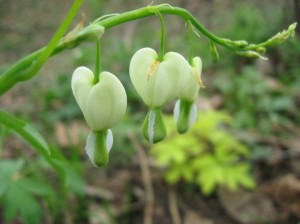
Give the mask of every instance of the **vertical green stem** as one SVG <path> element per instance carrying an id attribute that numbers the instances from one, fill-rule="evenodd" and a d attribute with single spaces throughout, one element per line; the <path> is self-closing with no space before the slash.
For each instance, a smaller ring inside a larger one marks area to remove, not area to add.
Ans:
<path id="1" fill-rule="evenodd" d="M 165 27 L 163 18 L 161 14 L 162 13 L 157 12 L 158 17 L 159 15 L 161 26 L 161 33 L 160 46 L 158 56 L 158 61 L 163 61 L 164 54 L 165 48 L 164 50 L 165 46 Z"/>
<path id="2" fill-rule="evenodd" d="M 95 67 L 94 80 L 94 84 L 98 83 L 99 82 L 100 66 L 100 40 L 97 40 L 96 43 L 96 63 Z"/>
<path id="3" fill-rule="evenodd" d="M 194 50 L 193 37 L 194 33 L 193 30 L 193 26 L 190 21 L 189 19 L 188 21 L 187 24 L 188 22 L 189 36 L 189 57 L 188 61 L 191 66 L 193 64 Z"/>

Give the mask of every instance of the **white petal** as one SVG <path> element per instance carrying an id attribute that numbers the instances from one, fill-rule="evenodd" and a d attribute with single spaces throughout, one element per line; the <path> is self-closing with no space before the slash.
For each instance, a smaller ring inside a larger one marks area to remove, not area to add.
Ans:
<path id="1" fill-rule="evenodd" d="M 154 110 L 150 110 L 149 115 L 148 126 L 148 130 L 149 142 L 152 144 L 154 141 L 154 128 L 156 117 L 155 112 Z"/>
<path id="2" fill-rule="evenodd" d="M 189 80 L 186 86 L 182 89 L 181 90 L 179 94 L 179 97 L 187 101 L 194 101 L 197 99 L 199 90 L 200 88 L 199 81 L 201 77 L 202 67 L 202 62 L 200 58 L 201 57 L 194 57 L 193 60 L 193 66 L 190 66 L 190 73 Z"/>
<path id="3" fill-rule="evenodd" d="M 195 102 L 191 107 L 189 117 L 189 130 L 195 122 L 197 118 L 197 107 Z"/>
<path id="4" fill-rule="evenodd" d="M 87 99 L 90 91 L 93 85 L 93 82 L 94 76 L 92 71 L 85 67 L 78 67 L 74 72 L 72 78 L 71 85 L 74 97 L 75 97 L 76 101 L 80 108 L 87 122 L 89 123 L 87 115 L 86 106 L 87 108 Z"/>
<path id="5" fill-rule="evenodd" d="M 126 112 L 127 100 L 126 92 L 122 84 L 116 76 L 111 73 L 107 72 L 102 72 L 100 75 L 100 79 L 98 83 L 92 87 L 87 100 L 87 115 L 91 122 L 88 124 L 93 131 L 97 131 L 106 130 L 110 128 L 116 124 L 123 116 Z"/>
<path id="6" fill-rule="evenodd" d="M 96 137 L 93 131 L 91 131 L 88 136 L 85 148 L 87 154 L 93 166 L 98 167 L 95 162 L 94 156 L 95 152 L 96 149 L 97 151 L 96 144 Z M 108 129 L 107 132 L 106 141 L 106 145 L 107 153 L 109 153 L 112 147 L 113 143 L 113 137 L 111 129 Z"/>
<path id="7" fill-rule="evenodd" d="M 113 143 L 113 135 L 111 129 L 108 129 L 106 140 L 106 142 L 107 152 L 109 153 L 112 147 Z"/>
<path id="8" fill-rule="evenodd" d="M 179 116 L 180 112 L 180 99 L 178 99 L 175 104 L 173 114 L 174 114 L 174 118 L 176 126 L 177 126 Z"/>
<path id="9" fill-rule="evenodd" d="M 136 52 L 132 58 L 130 64 L 130 77 L 133 84 L 138 93 L 141 97 L 146 105 L 150 107 L 160 107 L 165 104 L 169 102 L 177 97 L 180 91 L 187 83 L 189 79 L 190 74 L 190 67 L 187 61 L 179 54 L 174 52 L 170 52 L 164 55 L 164 59 L 157 64 L 157 53 L 153 49 L 147 48 L 143 48 Z M 149 70 L 153 65 L 157 66 L 153 73 L 152 72 L 150 78 L 147 74 Z"/>
<path id="10" fill-rule="evenodd" d="M 95 166 L 96 166 L 95 162 L 94 161 L 94 152 L 96 148 L 96 139 L 95 134 L 91 131 L 88 136 L 85 149 L 88 156 L 90 160 L 94 167 Z"/>

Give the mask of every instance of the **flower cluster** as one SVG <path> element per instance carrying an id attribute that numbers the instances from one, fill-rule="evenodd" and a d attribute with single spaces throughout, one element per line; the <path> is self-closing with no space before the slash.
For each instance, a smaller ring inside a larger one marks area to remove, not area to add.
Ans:
<path id="1" fill-rule="evenodd" d="M 175 99 L 179 98 L 175 105 L 174 111 L 174 115 L 177 129 L 179 133 L 183 133 L 187 131 L 196 120 L 197 110 L 195 103 L 197 98 L 199 89 L 202 84 L 201 77 L 202 63 L 199 57 L 194 58 L 191 66 L 184 57 L 177 53 L 173 52 L 168 52 L 163 56 L 163 60 L 159 61 L 156 51 L 150 48 L 142 48 L 135 53 L 131 60 L 129 72 L 131 80 L 136 90 L 141 97 L 143 101 L 147 106 L 149 110 L 143 125 L 143 133 L 145 138 L 151 143 L 155 143 L 163 140 L 166 134 L 166 130 L 161 110 L 164 105 Z"/>
<path id="2" fill-rule="evenodd" d="M 148 48 L 142 48 L 135 53 L 131 60 L 129 71 L 131 80 L 136 90 L 149 110 L 143 125 L 143 136 L 151 143 L 156 143 L 164 139 L 166 135 L 166 130 L 161 109 L 166 104 L 173 100 L 179 98 L 175 105 L 174 114 L 177 129 L 179 133 L 183 133 L 187 131 L 196 120 L 197 110 L 195 103 L 197 98 L 199 89 L 202 84 L 201 79 L 201 75 L 202 63 L 200 57 L 195 57 L 191 65 L 188 62 L 184 57 L 177 53 L 173 52 L 169 52 L 164 55 L 162 60 L 158 60 L 158 55 L 155 50 Z M 113 143 L 113 137 L 111 129 L 125 114 L 127 103 L 127 98 L 125 90 L 118 78 L 111 73 L 107 72 L 101 72 L 98 79 L 92 71 L 85 67 L 79 67 L 74 71 L 71 84 L 73 93 L 78 104 L 91 131 L 87 139 L 86 148 L 87 153 L 93 165 L 98 167 L 105 166 L 108 161 L 108 155 Z"/>

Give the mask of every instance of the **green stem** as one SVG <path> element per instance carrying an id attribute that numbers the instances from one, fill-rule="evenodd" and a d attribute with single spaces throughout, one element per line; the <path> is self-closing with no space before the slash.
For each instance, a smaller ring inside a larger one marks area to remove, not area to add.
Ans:
<path id="1" fill-rule="evenodd" d="M 96 42 L 96 63 L 94 77 L 94 84 L 98 83 L 99 82 L 100 66 L 100 41 L 99 38 Z"/>
<path id="2" fill-rule="evenodd" d="M 83 1 L 84 0 L 75 0 L 63 22 L 52 38 L 47 46 L 25 57 L 10 68 L 7 72 L 0 76 L 0 95 L 1 95 L 12 87 L 18 82 L 27 80 L 31 78 L 40 70 L 43 65 L 51 55 L 57 53 L 61 50 L 64 50 L 59 48 L 59 43 L 62 37 L 65 33 L 72 22 Z"/>
<path id="3" fill-rule="evenodd" d="M 165 50 L 165 28 L 164 21 L 162 15 L 158 12 L 157 14 L 159 17 L 161 25 L 161 31 L 160 46 L 158 56 L 158 61 L 163 61 L 164 54 Z"/>
<path id="4" fill-rule="evenodd" d="M 193 65 L 194 50 L 193 39 L 194 32 L 193 31 L 193 27 L 190 21 L 188 21 L 189 35 L 189 42 L 190 46 L 189 53 L 189 57 L 188 61 L 190 65 Z"/>
<path id="5" fill-rule="evenodd" d="M 0 76 L 0 96 L 14 86 L 16 83 L 27 80 L 33 77 L 40 68 L 47 58 L 68 49 L 72 49 L 84 42 L 96 41 L 90 36 L 94 36 L 95 33 L 91 26 L 96 26 L 103 27 L 107 30 L 115 26 L 131 21 L 157 15 L 158 13 L 163 14 L 168 14 L 181 17 L 185 21 L 190 21 L 191 25 L 199 32 L 215 43 L 221 45 L 235 53 L 251 50 L 255 50 L 259 46 L 265 46 L 266 42 L 259 44 L 250 44 L 243 48 L 236 47 L 230 40 L 218 37 L 205 29 L 191 13 L 184 9 L 177 7 L 172 7 L 163 3 L 162 5 L 150 6 L 131 11 L 116 15 L 97 21 L 86 27 L 76 36 L 68 41 L 63 39 L 56 45 L 58 34 L 52 42 L 45 48 L 40 49 L 33 53 L 21 59 Z M 78 0 L 73 4 L 79 5 L 83 0 Z M 71 14 L 74 16 L 75 8 L 74 9 Z M 52 50 L 53 46 L 57 46 Z M 34 64 L 35 60 L 38 62 Z M 35 66 L 31 68 L 32 64 Z M 61 34 L 64 32 L 58 32 Z M 30 73 L 27 73 L 29 69 Z"/>

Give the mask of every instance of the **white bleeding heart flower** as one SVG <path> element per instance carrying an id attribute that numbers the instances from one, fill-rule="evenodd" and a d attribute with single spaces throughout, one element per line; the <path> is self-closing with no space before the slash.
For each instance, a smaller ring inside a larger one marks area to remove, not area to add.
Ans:
<path id="1" fill-rule="evenodd" d="M 99 82 L 94 85 L 94 76 L 93 72 L 89 69 L 85 67 L 79 67 L 74 71 L 72 79 L 72 90 L 76 100 L 82 112 L 89 127 L 94 131 L 101 131 L 106 130 L 110 128 L 116 124 L 123 116 L 126 112 L 127 100 L 126 92 L 122 84 L 116 76 L 109 72 L 102 72 L 99 76 Z"/>
<path id="2" fill-rule="evenodd" d="M 136 90 L 141 97 L 145 104 L 150 108 L 143 125 L 143 136 L 151 143 L 155 143 L 164 139 L 166 135 L 166 129 L 161 111 L 161 107 L 172 100 L 176 99 L 181 89 L 187 84 L 189 77 L 190 66 L 183 56 L 174 52 L 170 52 L 165 54 L 162 61 L 158 61 L 158 55 L 155 50 L 148 48 L 142 48 L 135 53 L 131 59 L 129 71 L 131 80 Z"/>
<path id="3" fill-rule="evenodd" d="M 73 73 L 71 85 L 74 96 L 83 114 L 88 125 L 92 130 L 87 139 L 86 150 L 89 157 L 93 165 L 98 167 L 105 166 L 108 161 L 108 154 L 112 146 L 113 140 L 113 136 L 110 128 L 116 124 L 123 116 L 126 112 L 127 100 L 126 92 L 122 84 L 116 76 L 108 72 L 102 72 L 99 76 L 99 82 L 94 83 L 94 75 L 92 71 L 85 67 L 79 67 Z"/>
<path id="4" fill-rule="evenodd" d="M 202 80 L 201 81 L 202 63 L 200 57 L 193 58 L 192 66 L 190 66 L 190 78 L 187 85 L 183 88 L 179 94 L 179 99 L 176 103 L 174 109 L 174 117 L 176 125 L 177 131 L 180 133 L 184 133 L 190 129 L 193 124 L 196 120 L 197 116 L 197 108 L 195 102 L 197 98 L 200 87 L 203 87 Z"/>
<path id="5" fill-rule="evenodd" d="M 155 50 L 148 48 L 142 48 L 135 53 L 132 58 L 130 63 L 130 67 L 129 71 L 131 80 L 135 88 L 142 99 L 147 106 L 153 108 L 160 107 L 172 100 L 177 98 L 180 91 L 187 83 L 189 79 L 189 75 L 190 67 L 188 63 L 183 56 L 177 53 L 173 52 L 169 52 L 164 55 L 162 61 L 158 61 L 158 56 Z"/>

